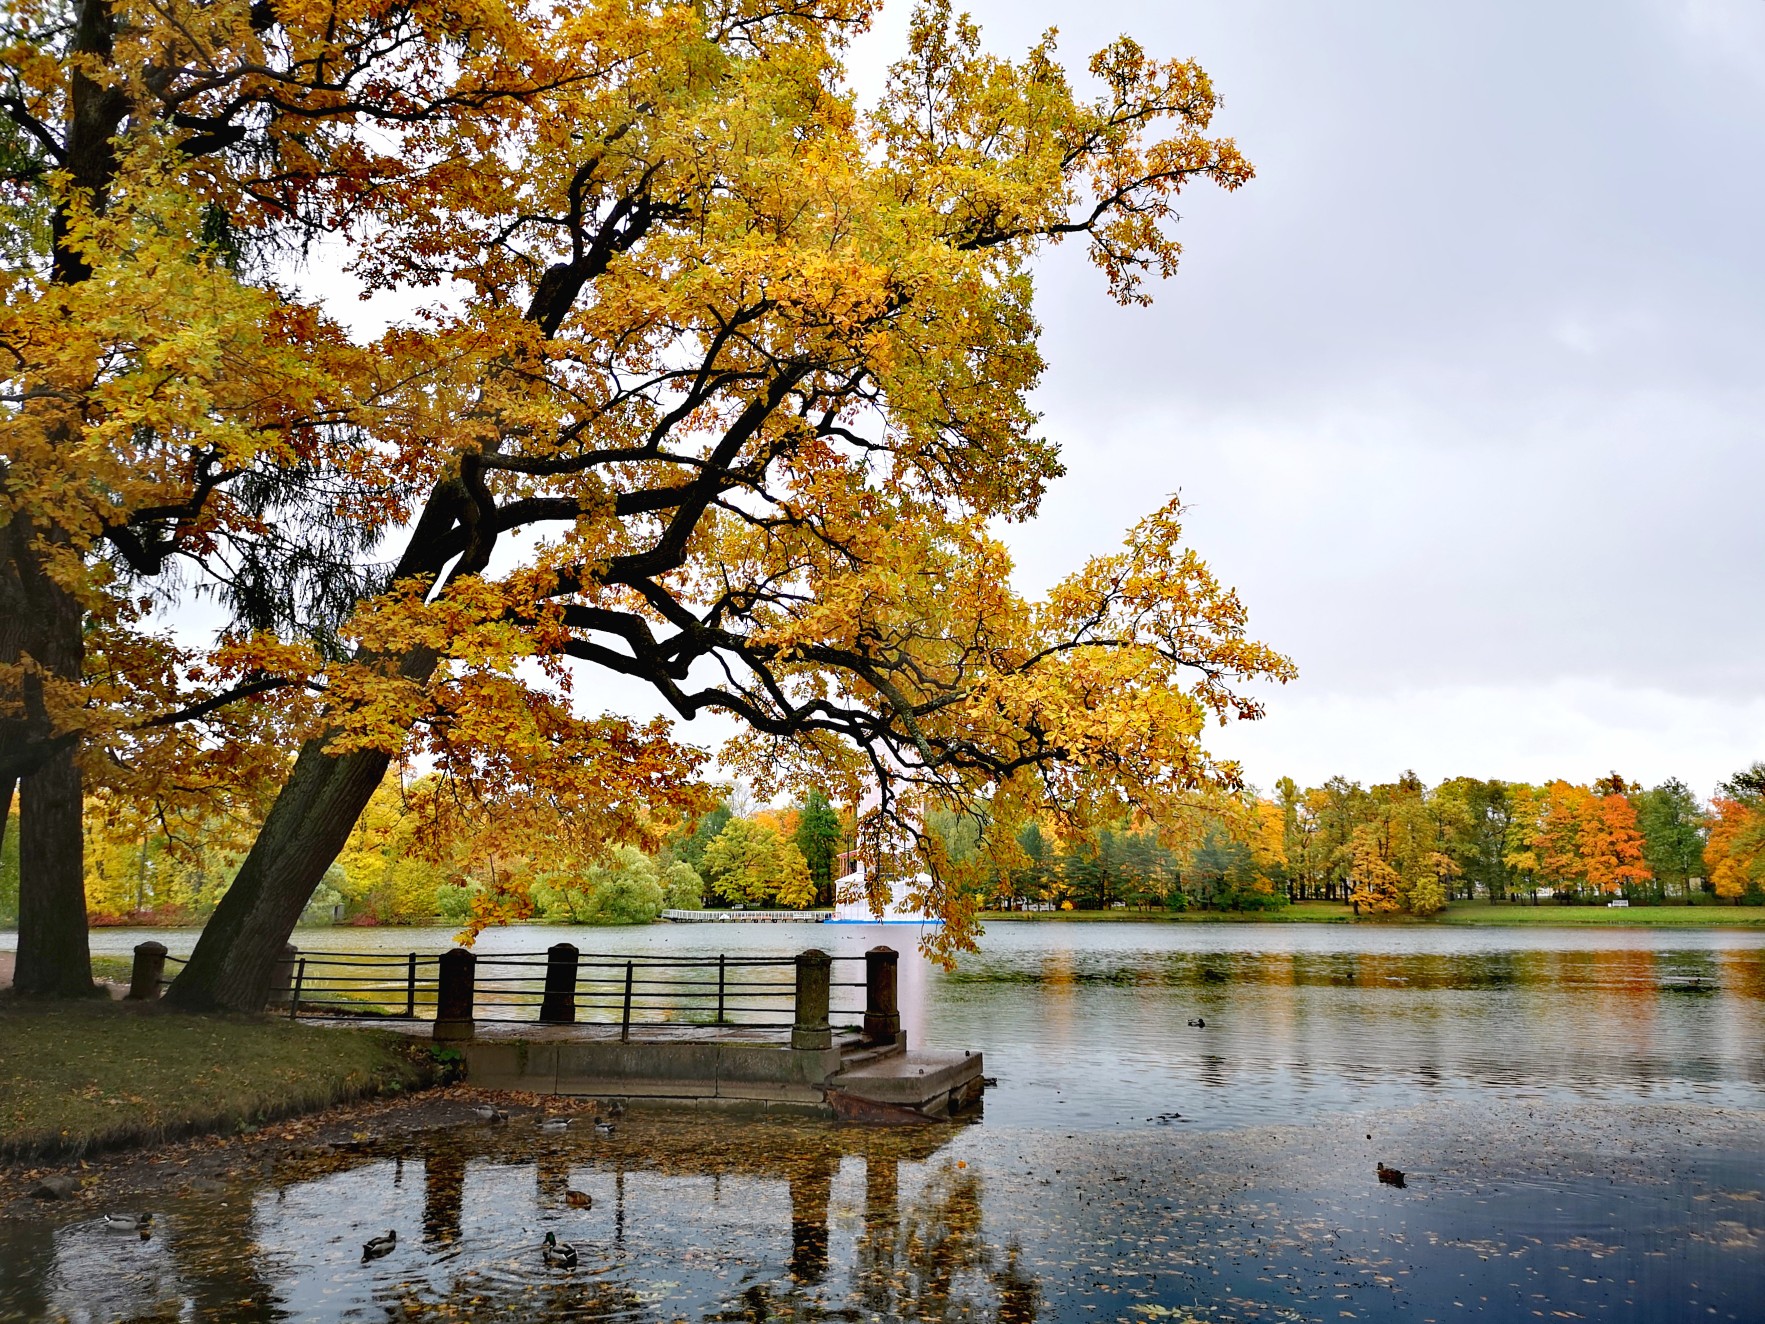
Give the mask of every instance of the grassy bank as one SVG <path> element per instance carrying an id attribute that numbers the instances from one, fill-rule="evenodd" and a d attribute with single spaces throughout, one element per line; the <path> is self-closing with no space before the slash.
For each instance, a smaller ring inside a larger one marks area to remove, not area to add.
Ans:
<path id="1" fill-rule="evenodd" d="M 33 1005 L 0 1001 L 0 1157 L 72 1156 L 104 1148 L 151 1143 L 194 1133 L 242 1131 L 264 1122 L 363 1096 L 409 1089 L 427 1083 L 432 1071 L 427 1045 L 381 1031 L 321 1028 L 272 1019 L 183 1016 L 140 1005 L 106 1002 Z"/>
<path id="2" fill-rule="evenodd" d="M 1539 905 L 1480 902 L 1455 902 L 1438 916 L 1422 919 L 1405 915 L 1356 917 L 1348 906 L 1331 902 L 1305 901 L 1270 911 L 1242 912 L 1116 910 L 1112 911 L 983 912 L 984 923 L 1034 922 L 1059 923 L 1156 922 L 1187 923 L 1354 923 L 1378 925 L 1641 927 L 1702 928 L 1765 928 L 1765 907 L 1742 907 L 1708 904 L 1609 908 L 1602 906 L 1560 906 L 1546 901 Z"/>
<path id="3" fill-rule="evenodd" d="M 1336 903 L 1307 901 L 1265 911 L 1171 911 L 1162 909 L 1143 911 L 1133 909 L 1024 912 L 1016 911 L 988 911 L 981 914 L 983 923 L 1024 922 L 1067 923 L 1149 922 L 1194 923 L 1270 923 L 1293 922 L 1332 923 L 1352 922 L 1354 917 L 1350 908 Z"/>
<path id="4" fill-rule="evenodd" d="M 1602 906 L 1560 906 L 1544 900 L 1538 906 L 1482 902 L 1458 902 L 1428 922 L 1452 925 L 1617 927 L 1732 928 L 1765 928 L 1765 907 L 1708 904 L 1628 907 L 1613 909 Z"/>

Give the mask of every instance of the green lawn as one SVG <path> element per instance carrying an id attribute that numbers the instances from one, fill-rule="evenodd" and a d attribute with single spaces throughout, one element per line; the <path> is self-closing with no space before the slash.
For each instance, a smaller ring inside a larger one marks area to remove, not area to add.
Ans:
<path id="1" fill-rule="evenodd" d="M 1270 911 L 1247 912 L 1102 910 L 1039 912 L 983 912 L 984 923 L 1035 922 L 1060 923 L 1113 922 L 1178 922 L 1201 923 L 1271 922 L 1478 926 L 1542 926 L 1765 927 L 1765 907 L 1741 907 L 1711 904 L 1627 907 L 1613 910 L 1604 906 L 1559 906 L 1545 900 L 1540 905 L 1479 902 L 1455 902 L 1439 915 L 1426 919 L 1397 915 L 1356 917 L 1346 904 L 1308 900 Z"/>
<path id="2" fill-rule="evenodd" d="M 1018 922 L 1080 923 L 1089 922 L 1176 922 L 1181 923 L 1290 922 L 1340 923 L 1353 921 L 1354 916 L 1347 906 L 1335 903 L 1308 901 L 1264 911 L 1172 911 L 1161 909 L 1142 911 L 1136 909 L 1052 911 L 1040 912 L 984 911 L 980 917 L 985 923 Z"/>
<path id="3" fill-rule="evenodd" d="M 1456 902 L 1431 922 L 1453 925 L 1529 926 L 1534 925 L 1591 926 L 1716 927 L 1765 927 L 1765 907 L 1706 904 L 1654 906 L 1635 905 L 1616 909 L 1599 906 L 1560 906 L 1543 900 L 1538 906 L 1482 902 Z"/>
<path id="4" fill-rule="evenodd" d="M 109 980 L 127 985 L 132 978 L 133 968 L 133 956 L 95 954 L 90 957 L 94 978 L 101 980 Z"/>
<path id="5" fill-rule="evenodd" d="M 232 1132 L 351 1098 L 420 1086 L 430 1078 L 427 1045 L 381 1031 L 321 1028 L 275 1019 L 185 1016 L 149 1006 L 112 1002 L 31 1004 L 0 1001 L 0 1158 L 66 1155 L 208 1131 Z"/>

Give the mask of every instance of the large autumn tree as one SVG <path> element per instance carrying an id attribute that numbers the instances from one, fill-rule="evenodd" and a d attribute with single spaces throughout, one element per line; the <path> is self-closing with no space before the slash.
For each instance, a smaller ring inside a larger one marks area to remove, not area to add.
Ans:
<path id="1" fill-rule="evenodd" d="M 1174 198 L 1194 178 L 1236 188 L 1251 172 L 1230 142 L 1207 135 L 1215 94 L 1196 65 L 1155 61 L 1124 39 L 1090 62 L 1091 94 L 1076 93 L 1046 40 L 1018 63 L 994 59 L 944 4 L 920 12 L 876 110 L 862 114 L 844 81 L 841 49 L 870 16 L 862 2 L 659 4 L 594 0 L 566 11 L 480 2 L 467 12 L 379 4 L 129 9 L 87 5 L 110 27 L 52 96 L 76 125 L 83 76 L 127 108 L 109 119 L 114 171 L 145 160 L 129 195 L 187 207 L 186 257 L 268 307 L 239 325 L 293 324 L 274 344 L 316 344 L 285 404 L 265 387 L 249 398 L 283 410 L 250 433 L 266 471 L 301 470 L 345 526 L 388 533 L 373 575 L 333 541 L 318 555 L 337 646 L 317 647 L 292 612 L 247 614 L 200 671 L 216 705 L 244 689 L 302 744 L 263 829 L 171 993 L 183 1006 L 260 1006 L 275 955 L 396 753 L 427 757 L 450 785 L 598 816 L 615 840 L 649 803 L 681 801 L 695 759 L 659 727 L 580 717 L 571 682 L 600 668 L 642 680 L 680 717 L 721 709 L 749 731 L 725 756 L 764 783 L 855 789 L 866 774 L 924 804 L 986 802 L 999 834 L 1045 807 L 1076 816 L 1127 799 L 1149 807 L 1237 775 L 1199 744 L 1208 718 L 1259 713 L 1234 683 L 1291 669 L 1245 636 L 1242 606 L 1181 543 L 1176 509 L 1161 510 L 1038 603 L 1016 597 L 995 522 L 1029 519 L 1060 464 L 1026 400 L 1040 374 L 1030 264 L 1049 242 L 1083 241 L 1118 300 L 1144 301 L 1143 278 L 1175 268 Z M 277 270 L 274 243 L 318 225 L 339 234 L 370 290 L 443 292 L 424 316 L 368 345 L 349 345 Z M 87 534 L 70 557 L 90 579 L 117 561 L 116 540 Z M 237 536 L 263 564 L 290 556 L 263 519 Z M 114 212 L 125 189 L 52 196 L 56 207 Z M 214 573 L 219 536 L 189 554 Z M 882 814 L 916 822 L 891 792 Z"/>
<path id="2" fill-rule="evenodd" d="M 0 806 L 21 798 L 19 990 L 71 994 L 90 989 L 80 865 L 83 792 L 95 787 L 152 799 L 195 797 L 286 769 L 280 748 L 312 729 L 314 704 L 251 704 L 263 694 L 326 684 L 319 664 L 349 651 L 334 631 L 363 595 L 384 589 L 400 567 L 372 556 L 385 529 L 403 524 L 452 460 L 413 441 L 424 426 L 407 412 L 428 338 L 355 346 L 282 276 L 314 239 L 380 215 L 368 201 L 408 181 L 413 163 L 399 149 L 497 116 L 496 108 L 585 75 L 570 41 L 558 65 L 542 49 L 552 32 L 520 3 L 444 9 L 417 4 L 133 3 L 129 0 L 8 0 L 0 56 L 0 199 L 7 247 L 0 324 L 6 389 L 0 420 Z M 146 624 L 194 588 L 213 590 L 235 621 L 219 650 L 193 649 Z M 300 641 L 305 656 L 256 664 L 263 638 Z"/>

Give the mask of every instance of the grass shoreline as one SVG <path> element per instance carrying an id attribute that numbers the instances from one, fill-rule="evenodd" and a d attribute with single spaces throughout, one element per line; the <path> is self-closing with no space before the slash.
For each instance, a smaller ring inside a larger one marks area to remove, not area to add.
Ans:
<path id="1" fill-rule="evenodd" d="M 1458 901 L 1436 916 L 1422 918 L 1406 915 L 1356 916 L 1348 906 L 1339 903 L 1306 901 L 1267 911 L 1234 912 L 1139 910 L 1022 912 L 1016 911 L 983 911 L 979 917 L 983 923 L 1284 923 L 1341 924 L 1394 927 L 1575 927 L 1711 929 L 1765 928 L 1765 907 L 1741 907 L 1710 904 L 1625 907 L 1539 905 Z"/>
<path id="2" fill-rule="evenodd" d="M 33 1003 L 0 998 L 0 1160 L 63 1160 L 107 1150 L 161 1144 L 200 1134 L 243 1134 L 268 1123 L 361 1099 L 406 1093 L 434 1083 L 440 1066 L 426 1044 L 380 1030 L 305 1026 L 282 1018 L 185 1015 L 149 1005 L 105 1001 Z"/>

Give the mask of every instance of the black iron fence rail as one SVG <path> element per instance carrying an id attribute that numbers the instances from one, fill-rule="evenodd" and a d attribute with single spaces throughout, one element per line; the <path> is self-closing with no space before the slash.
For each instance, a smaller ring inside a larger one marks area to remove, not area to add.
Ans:
<path id="1" fill-rule="evenodd" d="M 587 1024 L 619 1024 L 626 1034 L 632 1024 L 731 1026 L 757 1030 L 788 1030 L 794 1025 L 797 967 L 795 958 L 733 956 L 693 957 L 584 953 L 576 955 L 567 1015 L 552 1018 Z M 438 1008 L 440 956 L 415 953 L 383 954 L 309 950 L 287 957 L 272 1000 L 292 1017 L 434 1020 Z M 493 1021 L 537 1020 L 548 1002 L 547 979 L 557 960 L 550 951 L 478 955 L 474 961 L 475 1018 Z M 856 1029 L 863 1016 L 865 979 L 830 979 L 830 1016 L 837 1030 Z M 835 956 L 834 969 L 863 963 L 863 956 Z"/>
<path id="2" fill-rule="evenodd" d="M 617 1024 L 624 1039 L 634 1024 L 727 1027 L 756 1030 L 806 1032 L 849 1031 L 890 1033 L 880 1027 L 895 1024 L 895 952 L 884 947 L 866 955 L 831 957 L 813 950 L 792 958 L 753 956 L 680 956 L 579 952 L 569 943 L 545 951 L 475 955 L 461 948 L 445 955 L 286 950 L 273 983 L 271 1002 L 292 1017 L 436 1020 L 438 1036 L 459 1020 Z M 151 940 L 137 945 L 130 997 L 155 997 L 186 962 Z M 862 978 L 835 978 L 862 963 Z"/>

